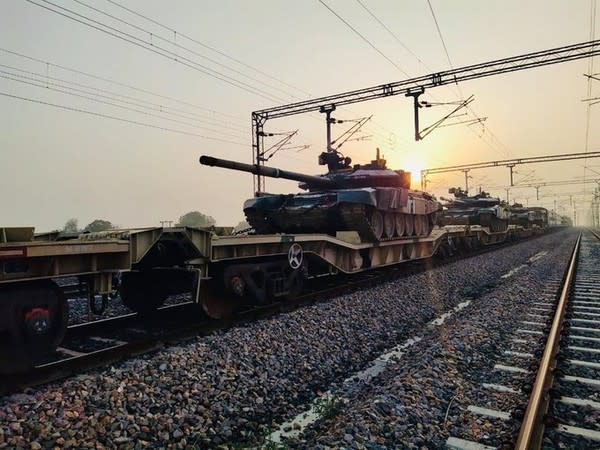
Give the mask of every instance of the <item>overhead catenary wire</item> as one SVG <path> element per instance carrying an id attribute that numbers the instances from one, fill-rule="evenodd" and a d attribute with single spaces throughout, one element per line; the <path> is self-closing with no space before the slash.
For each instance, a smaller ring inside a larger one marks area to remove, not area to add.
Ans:
<path id="1" fill-rule="evenodd" d="M 245 77 L 253 81 L 261 84 L 267 87 L 278 91 L 294 99 L 298 99 L 298 97 L 280 88 L 244 73 L 236 69 L 226 65 L 214 59 L 200 53 L 194 50 L 184 46 L 172 40 L 163 37 L 146 29 L 107 12 L 103 10 L 90 5 L 80 0 L 71 0 L 94 11 L 133 28 L 138 31 L 148 34 L 153 39 L 157 39 L 199 57 L 203 58 L 220 67 Z"/>
<path id="2" fill-rule="evenodd" d="M 449 53 L 442 34 L 434 11 L 430 0 L 427 0 L 428 5 L 434 21 L 436 28 L 447 58 L 447 60 L 451 69 L 453 69 L 453 65 L 450 58 Z"/>
<path id="3" fill-rule="evenodd" d="M 190 115 L 184 111 L 184 114 L 168 111 L 172 108 L 159 104 L 153 103 L 143 99 L 117 93 L 107 90 L 46 75 L 2 64 L 0 64 L 0 68 L 6 68 L 15 71 L 21 72 L 21 74 L 5 71 L 0 69 L 0 73 L 17 77 L 50 85 L 72 90 L 76 92 L 84 93 L 135 106 L 147 109 L 164 114 L 187 119 L 238 132 L 247 132 L 247 129 L 240 127 L 233 127 L 224 123 L 209 121 L 200 116 Z M 34 78 L 22 75 L 24 73 L 38 78 Z M 75 88 L 69 85 L 83 87 L 84 89 Z M 48 80 L 58 81 L 60 83 L 55 83 Z"/>
<path id="4" fill-rule="evenodd" d="M 234 86 L 278 104 L 284 103 L 283 99 L 272 95 L 265 91 L 211 69 L 204 66 L 196 62 L 154 44 L 145 40 L 122 31 L 69 9 L 60 6 L 47 0 L 38 0 L 66 12 L 61 12 L 31 0 L 24 0 L 30 3 L 87 26 L 149 51 L 156 53 L 166 58 L 203 73 L 223 81 Z M 215 72 L 217 75 L 211 74 L 209 71 Z"/>
<path id="5" fill-rule="evenodd" d="M 394 37 L 394 39 L 398 42 L 414 56 L 424 67 L 433 72 L 422 60 L 403 43 L 400 40 L 376 15 L 359 0 L 357 0 L 360 6 L 381 26 Z M 491 138 L 496 140 L 503 148 L 502 150 L 484 138 L 483 135 L 479 135 L 474 129 L 470 127 L 469 130 L 473 133 L 485 144 L 491 149 L 506 156 L 510 154 L 506 147 L 488 128 L 481 124 L 482 129 L 488 129 Z M 330 7 L 326 5 L 320 0 L 318 0 L 322 3 L 335 15 L 347 25 L 353 32 L 357 33 L 357 30 Z M 384 58 L 393 64 L 397 68 L 399 67 L 388 57 L 373 45 L 372 45 Z M 475 119 L 479 119 L 479 117 L 470 106 L 469 110 Z M 457 87 L 460 97 L 464 97 L 457 83 Z M 412 77 L 405 71 L 401 69 L 402 73 L 410 78 Z M 371 44 L 362 34 L 358 33 L 361 37 Z"/>
<path id="6" fill-rule="evenodd" d="M 290 84 L 261 70 L 246 63 L 228 54 L 187 35 L 181 32 L 159 22 L 130 8 L 124 6 L 113 0 L 105 0 L 108 2 L 134 15 L 144 19 L 173 33 L 175 35 L 201 46 L 222 56 L 240 65 L 256 72 L 261 75 L 298 91 L 306 95 L 310 96 L 313 95 L 296 86 Z"/>
<path id="7" fill-rule="evenodd" d="M 430 0 L 427 0 L 428 5 L 437 31 L 445 53 L 450 69 L 454 69 L 447 46 L 440 28 L 437 18 Z M 471 112 L 475 118 L 479 119 L 479 115 L 475 113 L 475 112 L 471 106 L 467 106 L 467 110 Z M 461 98 L 465 98 L 459 83 L 457 81 L 456 85 Z M 510 151 L 502 144 L 504 148 L 504 152 L 505 156 L 510 156 Z M 500 142 L 495 135 L 491 130 L 487 130 L 494 140 L 495 139 Z M 481 125 L 483 130 L 487 129 L 482 123 Z M 491 144 L 489 148 L 494 148 Z M 487 141 L 481 139 L 485 142 Z"/>
<path id="8" fill-rule="evenodd" d="M 328 5 L 322 0 L 317 0 L 341 21 L 356 34 L 373 49 L 387 60 L 402 73 L 410 78 L 410 75 L 403 69 L 386 55 L 379 49 L 368 39 L 339 14 Z M 390 132 L 386 128 L 379 124 L 375 121 L 371 121 L 372 124 L 379 127 L 383 129 L 387 132 Z M 371 128 L 367 127 L 364 129 L 368 130 Z M 375 135 L 380 133 L 374 132 Z"/>
<path id="9" fill-rule="evenodd" d="M 406 76 L 409 78 L 411 78 L 409 74 L 405 72 L 402 68 L 387 56 L 368 39 L 354 27 L 340 15 L 327 4 L 322 0 L 317 0 L 334 15 L 348 27 L 374 50 L 383 57 L 389 62 Z"/>
<path id="10" fill-rule="evenodd" d="M 239 116 L 204 107 L 190 102 L 154 92 L 127 84 L 94 74 L 44 60 L 0 47 L 0 51 L 25 59 L 42 64 L 47 67 L 53 67 L 58 69 L 87 77 L 117 86 L 123 87 L 132 90 L 166 100 L 167 100 L 199 110 L 212 115 L 221 115 L 239 121 L 245 121 Z"/>
<path id="11" fill-rule="evenodd" d="M 69 106 L 21 96 L 6 92 L 0 91 L 0 95 L 10 98 L 21 100 L 27 102 L 40 104 L 74 112 L 100 117 L 136 125 L 175 133 L 190 136 L 199 137 L 199 138 L 237 145 L 247 147 L 248 144 L 210 136 L 203 135 L 196 133 L 156 125 L 128 119 L 88 110 Z"/>
<path id="12" fill-rule="evenodd" d="M 24 0 L 27 2 L 79 23 L 136 46 L 164 57 L 174 62 L 192 69 L 264 99 L 278 103 L 284 102 L 284 99 L 272 95 L 265 91 L 198 63 L 136 36 L 130 34 L 111 26 L 78 13 L 49 1 L 50 0 L 38 0 L 59 9 L 59 10 L 41 4 L 33 0 Z"/>
<path id="13" fill-rule="evenodd" d="M 361 0 L 356 0 L 357 3 L 377 22 L 408 52 L 420 63 L 427 68 L 431 73 L 434 70 L 429 69 L 423 61 L 419 57 L 416 53 L 415 53 L 399 39 L 397 35 L 384 24 Z"/>
<path id="14" fill-rule="evenodd" d="M 136 16 L 144 19 L 173 33 L 174 37 L 180 36 L 184 38 L 231 60 L 262 75 L 274 80 L 305 94 L 310 96 L 312 95 L 302 89 L 285 82 L 275 77 L 270 76 L 264 72 L 249 65 L 213 47 L 207 45 L 180 32 L 149 17 L 122 5 L 117 2 L 110 0 L 105 0 L 108 2 Z M 149 31 L 116 17 L 96 8 L 94 8 L 84 3 L 80 0 L 72 0 L 78 3 L 86 6 L 110 17 L 134 27 L 147 33 L 151 33 Z M 372 123 L 387 132 L 390 132 L 386 128 L 375 122 Z M 288 95 L 295 97 L 294 95 L 285 91 L 281 91 Z M 179 47 L 183 47 L 171 41 L 167 41 Z"/>
<path id="15" fill-rule="evenodd" d="M 237 138 L 244 138 L 244 135 L 236 135 L 228 133 L 223 133 L 222 131 L 199 126 L 191 123 L 182 121 L 177 119 L 173 119 L 156 114 L 107 101 L 69 91 L 56 87 L 50 87 L 53 83 L 44 83 L 28 81 L 24 79 L 20 79 L 5 75 L 7 72 L 0 70 L 0 78 L 9 80 L 37 87 L 56 92 L 76 97 L 95 102 L 144 115 L 151 117 L 158 118 L 162 120 L 166 120 L 191 127 L 213 132 L 226 136 Z"/>
<path id="16" fill-rule="evenodd" d="M 430 72 L 433 73 L 436 72 L 430 67 L 397 36 L 379 17 L 360 0 L 356 0 L 359 5 L 389 34 L 425 68 Z M 492 142 L 488 142 L 482 135 L 478 135 L 475 130 L 470 129 L 471 132 L 475 133 L 478 138 L 493 150 L 498 151 L 507 156 L 511 154 L 510 150 L 506 146 L 489 128 L 481 124 L 482 130 L 487 130 L 488 134 L 492 140 Z M 475 118 L 474 120 L 479 118 L 479 116 L 470 105 L 469 109 Z M 462 98 L 464 97 L 461 91 L 459 85 L 457 84 L 458 95 Z M 437 22 L 437 18 L 435 18 L 436 25 L 438 29 L 438 32 L 441 36 L 441 30 Z M 443 44 L 446 50 L 447 56 L 451 66 L 452 66 L 447 49 L 444 42 Z M 430 4 L 430 11 L 434 14 Z M 447 86 L 451 89 L 451 84 Z M 495 146 L 501 147 L 497 149 Z"/>
<path id="17" fill-rule="evenodd" d="M 312 94 L 303 89 L 286 82 L 240 60 L 222 51 L 211 46 L 175 29 L 141 13 L 112 0 L 106 0 L 107 2 L 151 23 L 173 33 L 174 37 L 181 37 L 206 49 L 214 52 L 248 69 L 252 70 L 261 75 L 282 84 L 312 98 Z M 371 124 L 380 128 L 379 132 L 372 130 L 373 134 L 377 134 L 381 136 L 382 131 L 389 134 L 390 130 L 374 121 L 372 121 Z M 73 0 L 79 3 L 82 3 L 78 0 Z"/>

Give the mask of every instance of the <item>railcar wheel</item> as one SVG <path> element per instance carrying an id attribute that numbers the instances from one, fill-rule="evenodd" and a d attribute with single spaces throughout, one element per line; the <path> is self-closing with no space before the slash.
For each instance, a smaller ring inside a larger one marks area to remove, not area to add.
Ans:
<path id="1" fill-rule="evenodd" d="M 41 363 L 53 353 L 64 338 L 68 323 L 68 304 L 61 290 L 51 282 L 41 282 L 33 286 L 10 288 L 0 294 L 0 303 L 5 314 L 7 336 L 0 343 L 0 373 L 13 373 L 27 370 L 37 364 Z"/>
<path id="2" fill-rule="evenodd" d="M 390 238 L 394 237 L 396 227 L 394 214 L 390 212 L 386 212 L 384 215 L 384 234 L 386 238 Z"/>
<path id="3" fill-rule="evenodd" d="M 239 302 L 239 296 L 226 292 L 222 289 L 217 289 L 214 280 L 210 280 L 206 283 L 202 283 L 200 288 L 201 290 L 200 303 L 205 314 L 209 317 L 213 319 L 221 320 L 230 318 Z"/>
<path id="4" fill-rule="evenodd" d="M 414 216 L 410 214 L 406 214 L 404 215 L 405 219 L 405 233 L 407 236 L 411 236 L 414 234 L 415 224 Z"/>
<path id="5" fill-rule="evenodd" d="M 382 238 L 384 231 L 384 221 L 382 213 L 374 208 L 369 215 L 369 223 L 373 234 L 376 240 L 380 240 Z"/>
<path id="6" fill-rule="evenodd" d="M 120 295 L 123 302 L 127 307 L 141 315 L 147 315 L 151 314 L 164 303 L 168 295 L 161 278 L 150 273 L 134 272 L 125 272 L 122 276 Z"/>
<path id="7" fill-rule="evenodd" d="M 395 213 L 394 217 L 395 219 L 395 224 L 396 232 L 397 236 L 401 237 L 404 235 L 405 229 L 405 221 L 404 217 L 402 213 Z"/>

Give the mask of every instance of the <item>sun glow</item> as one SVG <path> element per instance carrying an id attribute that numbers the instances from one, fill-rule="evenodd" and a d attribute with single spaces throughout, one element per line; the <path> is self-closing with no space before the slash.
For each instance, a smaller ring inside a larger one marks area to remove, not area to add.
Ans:
<path id="1" fill-rule="evenodd" d="M 406 171 L 411 172 L 411 187 L 414 189 L 420 189 L 421 175 L 421 170 L 425 169 L 427 166 L 419 155 L 390 155 L 391 157 L 386 156 L 388 163 L 388 167 L 395 170 L 400 169 Z"/>

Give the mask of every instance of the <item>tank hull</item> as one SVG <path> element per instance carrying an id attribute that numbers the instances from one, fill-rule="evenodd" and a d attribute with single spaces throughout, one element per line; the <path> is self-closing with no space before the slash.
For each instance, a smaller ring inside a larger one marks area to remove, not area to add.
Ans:
<path id="1" fill-rule="evenodd" d="M 357 231 L 363 241 L 383 240 L 412 235 L 426 236 L 430 233 L 435 221 L 435 214 L 439 207 L 438 203 L 425 193 L 401 188 L 361 188 L 359 189 L 346 189 L 298 194 L 261 196 L 247 200 L 244 205 L 244 212 L 249 223 L 258 234 L 279 233 L 326 233 L 334 235 L 338 231 Z"/>
<path id="2" fill-rule="evenodd" d="M 502 232 L 508 230 L 509 220 L 509 214 L 507 209 L 498 205 L 499 206 L 481 208 L 477 207 L 469 208 L 449 208 L 444 211 L 444 215 L 442 221 L 442 225 L 478 225 L 489 228 L 493 232 Z"/>
<path id="3" fill-rule="evenodd" d="M 510 224 L 519 225 L 525 228 L 530 228 L 535 227 L 540 228 L 544 228 L 548 226 L 548 212 L 545 208 L 539 207 L 516 207 L 512 206 L 510 210 Z"/>

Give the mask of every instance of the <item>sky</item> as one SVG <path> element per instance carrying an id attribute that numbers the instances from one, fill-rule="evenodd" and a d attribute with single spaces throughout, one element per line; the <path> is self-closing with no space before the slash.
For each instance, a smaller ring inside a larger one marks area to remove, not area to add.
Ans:
<path id="1" fill-rule="evenodd" d="M 198 158 L 204 154 L 251 163 L 251 111 L 405 79 L 492 60 L 587 41 L 598 36 L 596 0 L 497 0 L 418 1 L 390 0 L 224 0 L 217 2 L 189 0 L 9 0 L 2 2 L 0 18 L 0 194 L 3 199 L 0 226 L 35 226 L 38 232 L 61 228 L 69 218 L 77 218 L 81 227 L 95 219 L 106 219 L 121 227 L 159 226 L 161 221 L 175 221 L 188 211 L 197 210 L 214 217 L 219 225 L 234 225 L 243 219 L 242 202 L 253 195 L 252 175 L 199 165 Z M 413 171 L 413 186 L 418 187 L 420 169 L 497 160 L 600 150 L 600 107 L 581 100 L 600 96 L 600 82 L 583 76 L 600 72 L 598 57 L 451 84 L 427 90 L 420 100 L 447 104 L 475 96 L 468 112 L 443 124 L 478 119 L 483 121 L 437 128 L 420 142 L 414 140 L 412 99 L 400 95 L 337 108 L 333 117 L 350 122 L 333 125 L 333 137 L 340 135 L 358 119 L 373 116 L 362 129 L 339 149 L 356 163 L 368 163 L 379 147 L 392 168 Z M 325 172 L 316 159 L 325 148 L 325 122 L 323 114 L 314 113 L 269 120 L 265 125 L 267 147 L 297 129 L 288 149 L 277 152 L 266 164 L 311 175 Z M 509 201 L 556 208 L 563 214 L 586 217 L 595 183 L 541 188 L 539 201 L 533 188 L 510 188 Z M 515 182 L 527 183 L 600 178 L 600 158 L 516 166 Z M 505 167 L 470 171 L 469 186 L 506 198 L 510 175 Z M 464 174 L 459 172 L 430 176 L 428 190 L 441 197 L 451 186 L 464 186 Z M 423 128 L 445 116 L 454 106 L 442 105 L 419 110 Z M 267 192 L 281 193 L 298 192 L 297 182 L 267 179 Z"/>

